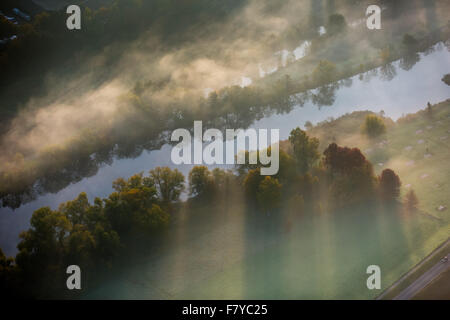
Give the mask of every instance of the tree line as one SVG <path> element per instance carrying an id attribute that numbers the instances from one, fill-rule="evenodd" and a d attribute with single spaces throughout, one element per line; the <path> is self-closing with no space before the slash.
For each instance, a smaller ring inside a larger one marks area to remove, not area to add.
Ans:
<path id="1" fill-rule="evenodd" d="M 300 216 L 306 213 L 318 214 L 326 210 L 334 212 L 359 205 L 368 205 L 372 202 L 394 205 L 399 203 L 401 180 L 392 169 L 385 169 L 379 177 L 375 175 L 371 164 L 357 148 L 341 147 L 334 143 L 330 144 L 322 154 L 318 151 L 319 141 L 298 127 L 291 132 L 288 143 L 280 151 L 280 170 L 276 176 L 260 176 L 261 165 L 245 164 L 236 166 L 235 171 L 218 169 L 211 170 L 205 166 L 195 166 L 189 173 L 186 184 L 184 175 L 176 169 L 161 166 L 151 170 L 146 177 L 142 172 L 127 179 L 119 178 L 113 182 L 114 192 L 104 199 L 97 198 L 90 204 L 86 193 L 81 193 L 76 199 L 61 204 L 56 211 L 46 206 L 33 212 L 30 229 L 20 234 L 19 251 L 15 258 L 7 258 L 0 249 L 0 284 L 2 294 L 7 297 L 50 298 L 75 297 L 65 288 L 66 266 L 74 264 L 80 266 L 83 271 L 84 289 L 88 291 L 101 284 L 102 276 L 114 270 L 122 259 L 130 255 L 138 255 L 142 246 L 147 249 L 158 245 L 158 239 L 165 234 L 169 234 L 174 221 L 184 204 L 180 199 L 182 192 L 188 192 L 189 202 L 212 206 L 219 196 L 230 202 L 229 190 L 233 189 L 245 194 L 246 212 L 256 213 L 257 219 L 271 219 L 285 212 L 292 216 Z M 414 210 L 417 205 L 417 198 L 412 190 L 405 198 L 405 209 Z M 197 206 L 186 206 L 191 219 Z"/>

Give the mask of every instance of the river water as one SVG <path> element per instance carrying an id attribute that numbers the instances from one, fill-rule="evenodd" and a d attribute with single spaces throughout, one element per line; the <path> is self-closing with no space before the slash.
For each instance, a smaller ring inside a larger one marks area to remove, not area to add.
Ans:
<path id="1" fill-rule="evenodd" d="M 450 98 L 450 88 L 440 80 L 444 75 L 450 72 L 450 51 L 441 43 L 435 46 L 428 54 L 420 54 L 420 60 L 414 64 L 397 61 L 387 68 L 378 68 L 362 75 L 355 76 L 340 82 L 340 86 L 334 90 L 328 91 L 324 100 L 329 101 L 319 106 L 309 99 L 303 106 L 295 106 L 289 113 L 272 115 L 254 122 L 251 128 L 262 129 L 280 129 L 280 139 L 287 139 L 291 130 L 299 126 L 304 126 L 305 122 L 309 121 L 314 124 L 332 117 L 336 118 L 345 114 L 360 110 L 369 110 L 375 112 L 384 111 L 386 116 L 396 120 L 404 114 L 413 113 L 425 107 L 427 103 L 437 103 Z M 112 192 L 112 181 L 119 177 L 127 177 L 142 171 L 146 172 L 157 166 L 166 166 L 179 169 L 186 177 L 192 166 L 188 165 L 177 166 L 172 163 L 170 157 L 171 149 L 170 145 L 164 145 L 160 150 L 144 151 L 139 157 L 132 159 L 116 159 L 111 164 L 100 168 L 95 176 L 89 177 L 70 185 L 57 193 L 44 195 L 33 201 L 25 204 L 14 211 L 8 208 L 0 208 L 0 246 L 7 256 L 15 255 L 20 232 L 29 228 L 29 221 L 34 210 L 47 205 L 55 210 L 60 203 L 73 199 L 81 192 L 86 192 L 91 201 L 96 197 L 105 197 Z M 321 95 L 318 90 L 313 90 L 311 94 Z"/>

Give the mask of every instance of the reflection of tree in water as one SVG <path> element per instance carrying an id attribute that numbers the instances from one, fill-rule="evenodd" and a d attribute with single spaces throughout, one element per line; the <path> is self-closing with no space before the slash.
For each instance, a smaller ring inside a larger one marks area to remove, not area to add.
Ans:
<path id="1" fill-rule="evenodd" d="M 438 42 L 435 47 L 436 50 L 440 52 L 441 51 L 445 49 L 446 47 L 445 43 L 443 42 Z"/>
<path id="2" fill-rule="evenodd" d="M 341 81 L 341 82 L 344 87 L 349 88 L 353 85 L 353 80 L 352 78 L 348 78 Z"/>
<path id="3" fill-rule="evenodd" d="M 295 106 L 303 106 L 308 100 L 319 107 L 332 105 L 335 100 L 335 92 L 340 87 L 338 83 L 323 86 L 315 92 L 293 93 L 290 79 L 286 78 L 275 85 L 268 95 L 261 99 L 264 91 L 254 91 L 243 89 L 234 89 L 224 94 L 220 98 L 212 96 L 211 101 L 207 99 L 201 103 L 196 112 L 194 107 L 172 107 L 164 113 L 156 113 L 141 108 L 136 114 L 97 137 L 80 137 L 79 143 L 75 143 L 67 148 L 57 148 L 51 152 L 40 155 L 41 166 L 37 169 L 39 174 L 28 176 L 26 171 L 15 179 L 6 192 L 2 191 L 0 198 L 2 206 L 17 208 L 43 194 L 50 192 L 55 193 L 65 188 L 72 183 L 76 183 L 87 177 L 95 176 L 100 168 L 106 164 L 112 164 L 114 159 L 131 159 L 139 157 L 143 151 L 159 150 L 164 144 L 171 144 L 170 137 L 172 131 L 179 128 L 184 128 L 191 131 L 194 120 L 202 119 L 204 128 L 216 128 L 223 131 L 227 129 L 248 129 L 256 120 L 276 114 L 283 114 L 291 112 Z"/>
<path id="4" fill-rule="evenodd" d="M 394 79 L 397 74 L 395 66 L 391 63 L 387 63 L 389 64 L 386 64 L 380 68 L 380 76 L 381 80 L 386 81 L 390 81 Z"/>
<path id="5" fill-rule="evenodd" d="M 304 93 L 300 93 L 293 96 L 293 98 L 295 102 L 296 106 L 303 107 L 307 101 L 308 102 L 311 98 L 310 93 L 308 92 L 302 92 Z"/>
<path id="6" fill-rule="evenodd" d="M 424 52 L 423 52 L 425 56 L 427 56 L 434 52 L 435 52 L 435 47 L 433 46 L 428 47 Z"/>
<path id="7" fill-rule="evenodd" d="M 339 87 L 338 83 L 333 83 L 335 84 L 326 85 L 318 89 L 318 91 L 316 94 L 312 94 L 312 102 L 319 107 L 319 109 L 323 106 L 331 106 L 334 104 L 336 97 L 336 92 Z"/>
<path id="8" fill-rule="evenodd" d="M 195 105 L 161 106 L 161 108 L 140 108 L 138 112 L 107 132 L 93 138 L 81 138 L 80 143 L 68 149 L 58 150 L 43 157 L 43 173 L 28 176 L 28 171 L 21 172 L 18 178 L 13 177 L 4 184 L 9 193 L 0 193 L 1 205 L 16 208 L 23 203 L 33 200 L 38 196 L 50 192 L 58 192 L 70 184 L 95 175 L 102 166 L 112 163 L 114 159 L 139 157 L 143 151 L 159 150 L 165 144 L 170 143 L 170 133 L 177 128 L 185 128 L 192 131 L 193 120 L 203 120 L 204 128 L 216 128 L 223 131 L 227 129 L 249 128 L 256 120 L 276 114 L 291 112 L 294 106 L 303 106 L 309 101 L 320 108 L 324 106 L 332 106 L 336 98 L 336 93 L 340 86 L 351 87 L 353 78 L 347 78 L 332 84 L 325 85 L 315 90 L 301 89 L 287 76 L 271 86 L 260 88 L 232 88 L 211 94 L 209 98 Z M 379 74 L 382 80 L 390 82 L 397 74 L 394 64 L 390 63 L 360 74 L 361 80 L 368 81 Z M 416 53 L 404 57 L 400 62 L 400 67 L 405 70 L 410 70 L 420 59 L 420 55 Z M 146 88 L 133 93 L 138 96 L 150 90 Z M 450 52 L 450 40 L 444 44 Z M 151 99 L 146 105 L 153 105 Z M 445 47 L 441 42 L 441 50 Z"/>
<path id="9" fill-rule="evenodd" d="M 400 68 L 406 71 L 408 71 L 412 69 L 414 65 L 420 61 L 420 55 L 417 53 L 412 53 L 414 54 L 409 54 L 401 59 L 399 65 Z"/>
<path id="10" fill-rule="evenodd" d="M 361 74 L 360 80 L 366 82 L 364 83 L 369 83 L 372 79 L 377 77 L 378 75 L 378 69 L 376 68 L 371 70 L 370 70 L 363 74 Z"/>
<path id="11" fill-rule="evenodd" d="M 450 39 L 446 41 L 445 41 L 444 45 L 445 45 L 448 51 L 450 52 Z"/>

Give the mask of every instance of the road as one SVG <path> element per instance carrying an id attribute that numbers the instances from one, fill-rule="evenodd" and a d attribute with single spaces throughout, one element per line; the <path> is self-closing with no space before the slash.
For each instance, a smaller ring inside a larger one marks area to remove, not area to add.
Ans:
<path id="1" fill-rule="evenodd" d="M 435 278 L 449 267 L 449 262 L 445 263 L 439 262 L 436 264 L 415 281 L 408 287 L 402 291 L 399 295 L 394 298 L 394 300 L 410 299 Z M 380 295 L 375 300 L 380 300 L 384 299 L 404 281 L 408 279 L 412 275 L 416 272 L 425 264 L 436 257 L 442 257 L 447 256 L 450 258 L 448 250 L 448 246 L 450 245 L 450 237 L 447 240 L 434 250 L 418 264 L 415 266 L 388 288 Z"/>
<path id="2" fill-rule="evenodd" d="M 420 277 L 393 299 L 396 300 L 407 300 L 411 299 L 419 292 L 428 285 L 431 281 L 437 277 L 443 272 L 450 268 L 450 262 L 448 258 L 447 261 L 443 262 L 440 261 Z M 446 256 L 450 257 L 450 252 L 448 252 Z"/>

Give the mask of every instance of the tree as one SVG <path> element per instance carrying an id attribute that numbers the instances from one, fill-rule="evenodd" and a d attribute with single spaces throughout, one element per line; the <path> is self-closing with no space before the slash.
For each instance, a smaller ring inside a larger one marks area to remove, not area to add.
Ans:
<path id="1" fill-rule="evenodd" d="M 169 203 L 178 201 L 181 194 L 185 188 L 185 179 L 182 173 L 178 169 L 172 170 L 167 167 L 158 167 L 150 171 L 150 180 L 155 187 L 158 192 L 159 196 L 163 203 Z"/>
<path id="2" fill-rule="evenodd" d="M 418 42 L 416 38 L 413 36 L 409 34 L 406 34 L 403 36 L 402 43 L 404 47 L 407 51 L 412 51 L 416 50 L 418 46 Z"/>
<path id="3" fill-rule="evenodd" d="M 226 171 L 222 169 L 218 168 L 214 168 L 212 171 L 213 178 L 214 180 L 214 184 L 215 188 L 222 191 L 226 191 L 230 184 L 234 182 L 236 178 L 236 177 L 230 169 Z"/>
<path id="4" fill-rule="evenodd" d="M 336 143 L 331 143 L 328 147 L 324 152 L 324 163 L 326 167 L 331 173 L 336 174 L 346 174 L 350 173 L 353 169 L 364 166 L 368 162 L 364 156 L 358 148 L 339 147 Z"/>
<path id="5" fill-rule="evenodd" d="M 277 179 L 270 176 L 266 176 L 260 183 L 258 189 L 257 197 L 258 203 L 267 213 L 269 213 L 279 207 L 281 200 L 281 188 L 282 186 Z"/>
<path id="6" fill-rule="evenodd" d="M 116 191 L 111 194 L 108 198 L 104 200 L 105 208 L 104 207 L 105 215 L 110 223 L 113 230 L 118 232 L 119 237 L 126 240 L 133 238 L 135 239 L 144 236 L 151 236 L 156 232 L 168 225 L 170 217 L 168 213 L 161 209 L 158 204 L 159 200 L 157 196 L 156 181 L 154 176 L 143 177 L 142 173 L 132 176 L 126 182 L 122 177 L 113 182 L 113 186 Z M 167 184 L 174 183 L 167 180 L 175 177 L 166 177 L 167 174 L 161 173 L 159 178 L 164 189 Z M 115 234 L 110 234 L 102 238 L 104 244 L 107 245 L 115 242 Z M 95 232 L 102 232 L 101 227 Z M 181 174 L 183 183 L 185 179 Z M 158 171 L 154 172 L 155 176 Z"/>
<path id="7" fill-rule="evenodd" d="M 381 195 L 384 200 L 391 201 L 395 200 L 399 197 L 400 193 L 401 182 L 399 177 L 393 170 L 389 169 L 384 169 L 379 179 L 379 186 Z"/>
<path id="8" fill-rule="evenodd" d="M 279 170 L 277 174 L 274 177 L 278 179 L 283 183 L 292 180 L 296 173 L 296 166 L 297 164 L 294 158 L 286 152 L 282 150 L 279 150 Z"/>
<path id="9" fill-rule="evenodd" d="M 411 190 L 405 195 L 404 202 L 404 206 L 410 211 L 416 210 L 419 203 L 419 201 L 414 191 L 412 190 Z"/>
<path id="10" fill-rule="evenodd" d="M 297 127 L 297 128 L 291 131 L 289 138 L 289 140 L 293 148 L 294 158 L 297 164 L 297 168 L 300 174 L 304 174 L 309 171 L 314 164 L 319 160 L 320 154 L 318 150 L 319 144 L 319 140 L 316 138 L 309 138 L 306 132 Z"/>
<path id="11" fill-rule="evenodd" d="M 90 207 L 87 197 L 87 193 L 82 192 L 75 200 L 64 203 L 59 206 L 59 211 L 65 214 L 65 215 L 73 225 L 86 223 L 86 214 Z"/>
<path id="12" fill-rule="evenodd" d="M 340 147 L 333 143 L 324 151 L 324 157 L 323 161 L 325 166 L 331 177 L 331 194 L 333 198 L 332 206 L 339 207 L 348 206 L 354 203 L 369 199 L 374 193 L 375 178 L 372 165 L 364 156 L 359 149 L 355 148 L 351 149 L 346 147 Z"/>
<path id="13" fill-rule="evenodd" d="M 255 200 L 256 198 L 259 186 L 263 178 L 261 175 L 260 170 L 258 167 L 257 169 L 253 169 L 249 170 L 243 181 L 244 190 L 246 195 L 249 199 Z"/>
<path id="14" fill-rule="evenodd" d="M 189 183 L 189 195 L 195 197 L 200 197 L 208 195 L 213 191 L 214 185 L 214 177 L 206 166 L 195 166 L 190 172 L 188 177 Z"/>
<path id="15" fill-rule="evenodd" d="M 96 243 L 94 237 L 85 225 L 78 224 L 73 227 L 69 237 L 67 241 L 67 255 L 66 260 L 70 263 L 76 264 L 83 268 L 84 267 L 92 267 L 95 259 L 93 259 Z"/>
<path id="16" fill-rule="evenodd" d="M 336 65 L 333 63 L 329 61 L 325 60 L 321 60 L 314 70 L 312 75 L 314 80 L 316 84 L 321 85 L 334 81 L 336 77 L 337 71 Z"/>
<path id="17" fill-rule="evenodd" d="M 34 267 L 38 266 L 43 267 L 51 261 L 54 262 L 59 261 L 62 256 L 67 239 L 72 228 L 71 224 L 65 215 L 57 211 L 53 211 L 48 207 L 44 207 L 34 212 L 30 221 L 31 227 L 29 230 L 20 234 L 21 241 L 18 245 L 19 253 L 16 261 L 20 267 L 26 267 L 22 262 L 33 260 L 35 261 Z"/>
<path id="18" fill-rule="evenodd" d="M 20 234 L 21 240 L 17 247 L 19 250 L 15 260 L 18 267 L 21 270 L 23 278 L 21 279 L 26 287 L 22 290 L 27 294 L 38 297 L 42 295 L 51 296 L 55 294 L 56 288 L 61 288 L 64 282 L 63 278 L 64 274 L 64 263 L 68 247 L 67 243 L 72 227 L 69 220 L 61 213 L 57 211 L 52 211 L 48 206 L 34 211 L 30 222 L 31 228 L 27 231 Z"/>
<path id="19" fill-rule="evenodd" d="M 362 127 L 362 132 L 371 138 L 375 138 L 386 132 L 386 126 L 384 123 L 383 119 L 375 115 L 370 115 L 366 116 L 365 121 Z"/>
<path id="20" fill-rule="evenodd" d="M 14 299 L 16 295 L 16 291 L 19 290 L 17 283 L 14 282 L 17 269 L 14 263 L 14 258 L 7 258 L 0 247 L 0 289 L 1 287 L 0 294 L 0 298 L 5 298 Z"/>

